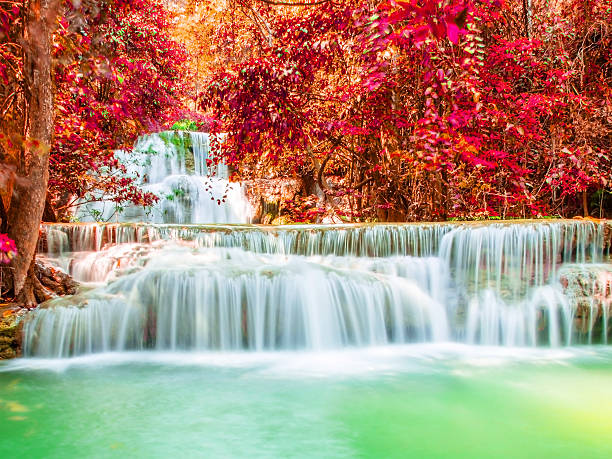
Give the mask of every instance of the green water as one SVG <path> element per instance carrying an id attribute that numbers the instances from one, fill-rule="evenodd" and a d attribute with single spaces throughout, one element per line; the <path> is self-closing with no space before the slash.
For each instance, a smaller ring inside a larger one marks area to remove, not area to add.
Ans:
<path id="1" fill-rule="evenodd" d="M 424 345 L 324 353 L 228 354 L 113 354 L 65 360 L 21 360 L 0 364 L 0 458 L 165 457 L 270 457 L 366 457 L 376 458 L 409 457 L 565 457 L 569 458 L 612 457 L 612 348 L 587 348 L 548 350 L 518 350 L 447 345 Z"/>

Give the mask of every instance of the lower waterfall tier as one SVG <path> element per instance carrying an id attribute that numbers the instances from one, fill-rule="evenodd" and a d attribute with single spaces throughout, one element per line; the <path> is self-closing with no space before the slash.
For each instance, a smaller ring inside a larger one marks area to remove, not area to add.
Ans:
<path id="1" fill-rule="evenodd" d="M 82 262 L 82 267 L 100 267 L 89 279 L 108 283 L 82 295 L 54 301 L 33 313 L 24 326 L 24 353 L 29 356 L 62 357 L 98 352 L 141 350 L 314 350 L 386 345 L 396 343 L 457 341 L 473 344 L 517 346 L 564 345 L 580 342 L 607 342 L 611 299 L 605 288 L 596 287 L 603 277 L 593 277 L 593 288 L 600 293 L 590 295 L 587 302 L 565 291 L 561 277 L 569 267 L 564 267 L 555 279 L 528 283 L 517 291 L 510 280 L 496 281 L 474 288 L 474 278 L 457 277 L 443 258 L 399 256 L 383 258 L 257 254 L 236 248 L 200 248 L 192 245 L 161 241 L 154 244 L 117 246 L 90 255 L 101 259 Z M 603 272 L 609 274 L 609 265 L 603 265 Z"/>

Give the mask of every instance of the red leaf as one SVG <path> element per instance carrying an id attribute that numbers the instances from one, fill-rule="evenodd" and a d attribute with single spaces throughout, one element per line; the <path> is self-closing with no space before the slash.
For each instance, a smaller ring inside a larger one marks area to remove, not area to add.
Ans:
<path id="1" fill-rule="evenodd" d="M 459 40 L 459 27 L 453 22 L 448 22 L 446 23 L 447 31 L 447 36 L 450 41 L 455 44 L 457 44 Z"/>

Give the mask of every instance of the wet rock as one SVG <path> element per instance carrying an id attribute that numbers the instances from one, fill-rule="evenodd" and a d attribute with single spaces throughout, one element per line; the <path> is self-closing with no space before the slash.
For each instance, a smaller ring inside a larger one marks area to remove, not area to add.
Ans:
<path id="1" fill-rule="evenodd" d="M 35 263 L 35 272 L 36 276 L 43 286 L 55 295 L 72 295 L 76 293 L 79 285 L 71 276 L 47 264 L 44 260 L 38 259 Z"/>
<path id="2" fill-rule="evenodd" d="M 19 357 L 21 350 L 21 320 L 28 311 L 15 305 L 4 305 L 0 307 L 0 360 Z"/>
<path id="3" fill-rule="evenodd" d="M 568 265 L 563 267 L 559 275 L 560 282 L 574 312 L 574 331 L 579 334 L 600 336 L 604 338 L 610 336 L 610 322 L 609 318 L 612 311 L 612 264 L 594 264 L 592 265 Z"/>

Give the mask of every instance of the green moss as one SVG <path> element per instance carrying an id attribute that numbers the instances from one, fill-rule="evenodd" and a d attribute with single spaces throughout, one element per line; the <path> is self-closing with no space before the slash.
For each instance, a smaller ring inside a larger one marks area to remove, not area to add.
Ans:
<path id="1" fill-rule="evenodd" d="M 294 222 L 287 216 L 283 215 L 274 219 L 271 224 L 274 225 L 283 225 L 294 224 Z"/>
<path id="2" fill-rule="evenodd" d="M 21 328 L 19 322 L 20 317 L 15 314 L 9 314 L 1 318 L 0 319 L 0 360 L 18 357 L 20 352 L 20 342 L 19 337 Z"/>
<path id="3" fill-rule="evenodd" d="M 184 158 L 186 169 L 191 171 L 195 171 L 195 162 L 193 152 L 193 146 L 191 136 L 187 135 L 182 132 L 165 131 L 159 133 L 159 136 L 167 147 L 173 147 L 179 157 Z M 148 153 L 156 154 L 159 152 L 149 151 Z"/>
<path id="4" fill-rule="evenodd" d="M 198 129 L 197 123 L 192 120 L 184 119 L 179 121 L 178 121 L 173 125 L 171 129 L 177 131 L 197 131 Z"/>

